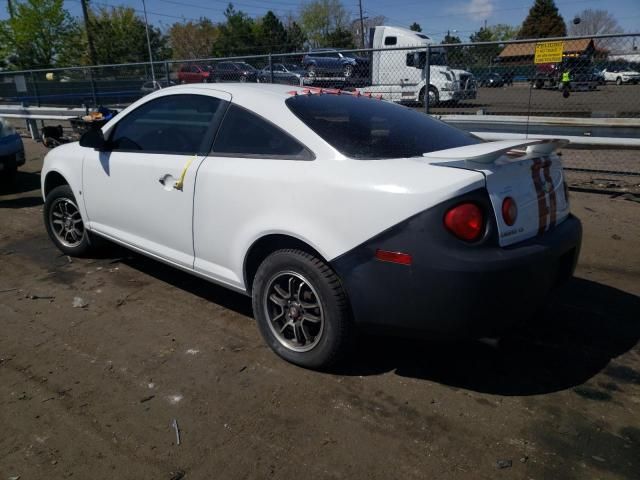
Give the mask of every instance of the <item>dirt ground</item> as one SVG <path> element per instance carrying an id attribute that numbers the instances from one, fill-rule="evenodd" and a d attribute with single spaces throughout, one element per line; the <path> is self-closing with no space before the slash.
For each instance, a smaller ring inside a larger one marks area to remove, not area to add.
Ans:
<path id="1" fill-rule="evenodd" d="M 584 221 L 584 245 L 575 279 L 559 291 L 528 329 L 499 343 L 443 343 L 362 337 L 351 359 L 338 373 L 326 374 L 303 370 L 281 361 L 264 346 L 252 317 L 249 299 L 115 247 L 94 259 L 66 259 L 52 245 L 43 229 L 39 177 L 43 148 L 27 141 L 28 160 L 13 184 L 0 190 L 0 479 L 178 479 L 311 478 L 416 479 L 640 479 L 640 203 L 626 199 L 585 193 L 572 193 L 573 211 Z M 180 446 L 171 424 L 175 418 L 180 430 Z M 87 305 L 73 308 L 74 296 Z"/>

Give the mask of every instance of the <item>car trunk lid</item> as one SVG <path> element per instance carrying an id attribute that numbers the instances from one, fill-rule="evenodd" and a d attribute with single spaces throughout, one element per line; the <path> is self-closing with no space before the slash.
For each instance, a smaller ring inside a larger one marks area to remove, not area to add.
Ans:
<path id="1" fill-rule="evenodd" d="M 430 164 L 451 168 L 459 168 L 481 172 L 484 176 L 497 223 L 500 246 L 507 246 L 543 233 L 563 221 L 569 214 L 568 200 L 565 193 L 563 171 L 560 159 L 555 153 L 556 149 L 569 142 L 562 140 L 508 140 L 478 144 L 423 154 Z M 502 206 L 506 197 L 511 197 L 516 203 L 518 212 L 515 222 L 509 226 L 503 217 Z"/>

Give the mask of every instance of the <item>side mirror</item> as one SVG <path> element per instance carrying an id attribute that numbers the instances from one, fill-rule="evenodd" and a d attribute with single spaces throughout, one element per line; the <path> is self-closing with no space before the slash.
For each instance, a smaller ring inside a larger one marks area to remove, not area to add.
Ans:
<path id="1" fill-rule="evenodd" d="M 81 136 L 80 141 L 80 146 L 94 149 L 99 150 L 103 150 L 107 143 L 101 128 L 92 128 Z"/>

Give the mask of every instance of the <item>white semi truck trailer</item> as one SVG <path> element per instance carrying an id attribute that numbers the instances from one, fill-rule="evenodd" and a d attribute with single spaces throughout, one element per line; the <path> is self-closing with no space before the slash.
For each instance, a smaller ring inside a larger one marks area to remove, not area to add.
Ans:
<path id="1" fill-rule="evenodd" d="M 357 89 L 363 94 L 381 95 L 389 101 L 424 104 L 425 97 L 428 93 L 429 105 L 435 105 L 442 102 L 456 102 L 463 100 L 476 98 L 477 88 L 474 76 L 468 71 L 452 69 L 447 66 L 447 56 L 444 48 L 436 46 L 430 47 L 429 76 L 429 84 L 427 88 L 426 49 L 427 45 L 433 45 L 432 38 L 422 33 L 399 27 L 379 26 L 370 29 L 370 44 L 373 49 L 389 49 L 388 51 L 380 50 L 372 52 L 371 65 L 371 85 Z"/>

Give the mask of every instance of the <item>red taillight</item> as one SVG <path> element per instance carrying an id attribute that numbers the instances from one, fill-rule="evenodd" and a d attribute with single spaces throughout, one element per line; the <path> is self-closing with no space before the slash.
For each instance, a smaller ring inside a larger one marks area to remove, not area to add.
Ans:
<path id="1" fill-rule="evenodd" d="M 405 265 L 411 265 L 412 261 L 411 255 L 404 253 L 400 252 L 396 252 L 377 249 L 375 255 L 376 259 L 381 261 L 400 264 Z"/>
<path id="2" fill-rule="evenodd" d="M 507 197 L 503 200 L 502 207 L 502 214 L 504 221 L 508 226 L 512 226 L 515 222 L 517 218 L 517 214 L 518 212 L 516 202 L 511 197 Z"/>
<path id="3" fill-rule="evenodd" d="M 445 226 L 449 230 L 456 236 L 461 239 L 467 241 L 475 241 L 482 235 L 484 227 L 484 217 L 481 209 L 476 204 L 470 203 L 464 203 L 452 208 L 446 212 L 444 219 Z"/>

